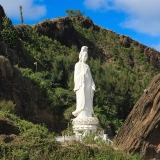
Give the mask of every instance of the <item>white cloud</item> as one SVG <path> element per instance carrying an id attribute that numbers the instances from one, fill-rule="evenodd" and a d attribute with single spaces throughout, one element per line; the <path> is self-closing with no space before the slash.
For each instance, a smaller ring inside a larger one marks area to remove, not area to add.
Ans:
<path id="1" fill-rule="evenodd" d="M 153 1 L 147 0 L 112 0 L 112 2 L 111 4 L 111 0 L 85 0 L 84 2 L 85 6 L 91 9 L 93 7 L 94 11 L 96 9 L 100 9 L 106 7 L 104 4 L 107 4 L 107 9 L 111 9 L 115 11 L 120 11 L 124 12 L 127 16 L 127 18 L 123 19 L 121 23 L 121 27 L 122 25 L 123 27 L 133 29 L 138 32 L 147 34 L 153 36 L 159 36 L 160 34 L 160 11 L 159 7 L 160 5 L 160 1 L 158 0 L 151 0 Z M 97 5 L 98 6 L 97 8 L 93 5 Z"/>
<path id="2" fill-rule="evenodd" d="M 85 0 L 84 3 L 84 4 L 87 8 L 95 10 L 100 9 L 104 8 L 102 9 L 108 9 L 109 6 L 110 8 L 110 1 L 113 1 L 111 0 Z"/>
<path id="3" fill-rule="evenodd" d="M 125 19 L 123 23 L 122 21 L 122 26 L 133 29 L 141 33 L 145 33 L 153 36 L 157 36 L 160 35 L 160 18 L 159 20 L 160 15 L 160 11 L 159 7 L 160 5 L 160 1 L 158 0 L 151 0 L 153 1 L 147 0 L 125 0 L 115 0 L 115 8 L 119 10 L 121 10 L 128 14 L 128 19 Z"/>
<path id="4" fill-rule="evenodd" d="M 9 18 L 20 19 L 20 8 L 19 10 L 20 5 L 22 6 L 22 10 L 24 21 L 26 20 L 24 19 L 29 20 L 35 20 L 40 18 L 46 14 L 46 7 L 43 5 L 38 4 L 38 6 L 36 3 L 37 1 L 42 2 L 42 0 L 15 0 L 13 3 L 13 0 L 0 0 L 0 3 L 4 9 L 4 10 L 6 14 Z"/>

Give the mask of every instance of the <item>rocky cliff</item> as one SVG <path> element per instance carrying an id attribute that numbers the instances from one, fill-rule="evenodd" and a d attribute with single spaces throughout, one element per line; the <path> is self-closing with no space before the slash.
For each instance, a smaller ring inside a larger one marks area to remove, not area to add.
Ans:
<path id="1" fill-rule="evenodd" d="M 160 74 L 159 74 L 153 78 L 149 86 L 145 89 L 143 94 L 137 102 L 128 116 L 120 130 L 117 135 L 116 140 L 116 144 L 118 148 L 124 150 L 128 152 L 134 153 L 138 152 L 139 153 L 143 156 L 145 160 L 150 160 L 148 159 L 155 158 L 160 159 Z"/>

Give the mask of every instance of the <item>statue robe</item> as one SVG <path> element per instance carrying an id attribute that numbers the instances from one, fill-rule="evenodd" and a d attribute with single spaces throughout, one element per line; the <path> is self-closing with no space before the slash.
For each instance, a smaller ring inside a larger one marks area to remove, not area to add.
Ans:
<path id="1" fill-rule="evenodd" d="M 74 73 L 74 81 L 75 87 L 74 85 L 74 90 L 76 93 L 76 110 L 73 112 L 71 113 L 75 116 L 80 117 L 92 117 L 93 113 L 93 98 L 94 92 L 92 88 L 94 87 L 95 89 L 95 86 L 90 70 L 89 66 L 86 64 L 81 62 L 77 62 L 79 63 L 76 63 Z"/>

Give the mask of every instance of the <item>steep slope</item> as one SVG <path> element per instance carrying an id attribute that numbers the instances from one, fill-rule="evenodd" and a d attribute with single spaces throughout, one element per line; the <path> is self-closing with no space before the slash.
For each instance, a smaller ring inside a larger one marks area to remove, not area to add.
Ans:
<path id="1" fill-rule="evenodd" d="M 80 49 L 82 45 L 87 45 L 91 48 L 89 48 L 90 55 L 96 58 L 97 57 L 102 57 L 104 62 L 111 63 L 116 56 L 120 56 L 123 61 L 125 61 L 126 57 L 125 57 L 120 54 L 124 54 L 123 55 L 129 51 L 126 51 L 132 49 L 130 50 L 137 52 L 139 52 L 142 56 L 146 57 L 148 62 L 155 67 L 155 68 L 160 69 L 160 56 L 159 52 L 142 44 L 141 44 L 127 36 L 116 34 L 115 32 L 101 28 L 100 26 L 95 25 L 91 19 L 83 17 L 68 17 L 64 18 L 59 18 L 50 20 L 46 20 L 38 24 L 33 25 L 32 27 L 36 30 L 39 35 L 47 36 L 53 40 L 57 40 L 63 45 L 68 46 L 66 47 L 71 47 L 75 45 Z M 24 34 L 25 26 L 16 26 L 15 30 L 16 29 L 19 36 L 22 40 L 26 40 L 25 33 Z M 138 67 L 139 64 L 136 64 L 135 57 L 131 54 L 127 57 L 127 61 L 131 61 L 130 66 L 133 67 Z"/>
<path id="2" fill-rule="evenodd" d="M 131 112 L 128 116 L 116 137 L 116 143 L 117 147 L 126 151 L 135 153 L 136 152 L 140 152 L 143 157 L 144 155 L 144 159 L 147 160 L 155 158 L 160 158 L 160 74 L 159 74 L 153 78 L 151 82 L 133 108 Z"/>
<path id="3" fill-rule="evenodd" d="M 56 127 L 56 124 L 57 118 L 51 114 L 47 113 L 44 106 L 47 106 L 47 102 L 46 102 L 44 93 L 42 92 L 41 91 L 39 87 L 34 85 L 31 81 L 31 80 L 23 76 L 21 72 L 18 68 L 14 67 L 10 64 L 9 60 L 4 57 L 5 56 L 0 56 L 0 108 L 7 111 L 11 110 L 12 105 L 8 103 L 7 105 L 8 100 L 9 101 L 11 100 L 14 104 L 15 107 L 12 110 L 12 112 L 20 116 L 20 117 L 36 123 L 45 123 L 48 127 L 51 130 L 58 131 L 58 127 Z M 6 106 L 2 105 L 4 100 L 6 102 Z"/>
<path id="4" fill-rule="evenodd" d="M 122 47 L 128 49 L 136 50 L 138 49 L 140 53 L 146 57 L 148 62 L 156 68 L 160 69 L 160 56 L 159 52 L 142 44 L 141 44 L 127 36 L 116 34 L 115 32 L 101 28 L 100 26 L 95 25 L 91 19 L 84 17 L 67 17 L 65 18 L 61 18 L 49 20 L 44 21 L 38 24 L 36 24 L 32 27 L 38 32 L 39 35 L 44 35 L 54 40 L 54 39 L 58 40 L 61 44 L 67 46 L 67 47 L 71 47 L 74 45 L 78 46 L 79 50 L 83 45 L 89 45 L 90 48 L 89 48 L 92 56 L 105 55 L 105 59 L 104 60 L 109 63 L 110 63 L 110 59 L 113 58 L 112 51 L 110 51 L 114 48 L 117 52 L 122 52 L 121 49 Z M 133 64 L 134 62 L 134 55 L 130 55 L 129 59 Z M 77 29 L 81 27 L 81 32 Z M 91 35 L 87 34 L 91 32 Z M 100 33 L 98 34 L 96 36 L 96 33 Z M 102 33 L 104 37 L 101 36 Z M 101 38 L 102 38 L 106 38 L 102 40 Z M 97 37 L 100 36 L 102 37 Z M 133 65 L 132 63 L 131 66 Z"/>

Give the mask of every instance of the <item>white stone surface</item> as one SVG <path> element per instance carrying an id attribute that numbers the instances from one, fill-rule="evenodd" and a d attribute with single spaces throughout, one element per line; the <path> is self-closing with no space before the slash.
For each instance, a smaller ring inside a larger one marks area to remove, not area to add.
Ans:
<path id="1" fill-rule="evenodd" d="M 93 117 L 94 113 L 93 108 L 93 99 L 95 88 L 95 84 L 92 77 L 89 66 L 86 63 L 86 62 L 88 58 L 88 48 L 87 46 L 83 46 L 81 49 L 79 56 L 79 63 L 78 61 L 75 65 L 74 76 L 74 81 L 75 87 L 74 85 L 74 90 L 76 94 L 76 110 L 71 113 L 77 118 L 73 119 L 73 129 L 76 134 L 78 134 L 78 131 L 82 131 L 87 132 L 92 131 L 96 131 L 97 127 L 98 122 L 99 123 L 98 119 Z"/>
<path id="2" fill-rule="evenodd" d="M 77 118 L 73 119 L 72 125 L 73 123 L 73 129 L 75 133 L 79 131 L 83 131 L 85 133 L 90 133 L 88 132 L 92 131 L 96 132 L 97 128 L 97 123 L 98 125 L 99 121 L 97 118 L 93 117 L 85 117 L 81 118 Z"/>
<path id="3" fill-rule="evenodd" d="M 75 136 L 57 136 L 56 139 L 56 141 L 60 142 L 71 141 L 76 140 Z"/>
<path id="4" fill-rule="evenodd" d="M 64 143 L 62 142 L 70 141 L 74 141 L 74 140 L 78 141 L 82 141 L 85 136 L 83 135 L 85 134 L 79 133 L 78 133 L 74 136 L 58 136 L 56 137 L 56 141 L 60 142 Z M 95 140 L 99 138 L 100 138 L 109 145 L 113 145 L 113 142 L 109 139 L 107 135 L 103 134 L 105 135 L 99 135 L 94 137 L 94 141 Z"/>

